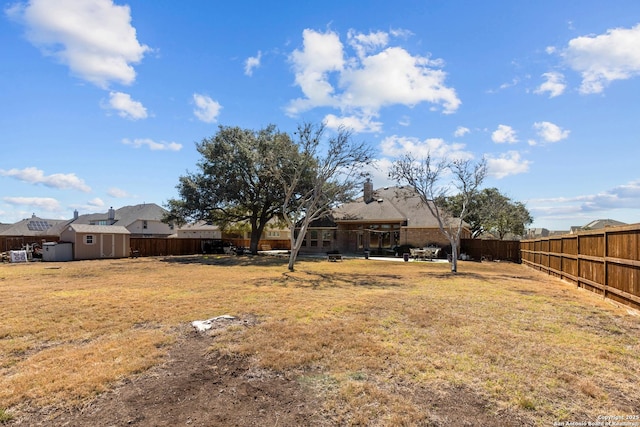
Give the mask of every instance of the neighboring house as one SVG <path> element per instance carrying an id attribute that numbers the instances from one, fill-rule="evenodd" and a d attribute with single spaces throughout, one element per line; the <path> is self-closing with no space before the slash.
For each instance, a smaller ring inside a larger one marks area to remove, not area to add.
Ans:
<path id="1" fill-rule="evenodd" d="M 41 244 L 43 240 L 57 240 L 61 230 L 72 221 L 66 220 L 43 219 L 33 214 L 31 218 L 28 218 L 13 224 L 4 224 L 0 232 L 0 241 L 2 244 L 1 251 L 20 249 L 23 245 L 36 243 Z"/>
<path id="2" fill-rule="evenodd" d="M 162 222 L 162 218 L 167 211 L 158 205 L 153 203 L 122 207 L 116 210 L 110 208 L 107 213 L 89 214 L 78 216 L 74 214 L 75 219 L 74 224 L 111 226 L 115 225 L 124 227 L 131 233 L 131 237 L 167 237 L 175 233 L 173 226 Z"/>
<path id="3" fill-rule="evenodd" d="M 530 239 L 534 239 L 543 237 L 547 237 L 550 235 L 550 231 L 548 229 L 544 228 L 530 228 L 532 229 L 528 229 L 527 233 L 526 238 Z"/>
<path id="4" fill-rule="evenodd" d="M 580 231 L 597 230 L 609 227 L 615 227 L 619 226 L 628 225 L 626 223 L 611 219 L 598 219 L 591 222 L 581 227 L 572 227 L 572 232 L 574 233 Z"/>
<path id="5" fill-rule="evenodd" d="M 183 226 L 176 228 L 176 233 L 169 237 L 184 238 L 211 239 L 222 239 L 222 233 L 218 226 L 212 224 L 205 221 L 199 221 L 193 224 L 186 224 Z"/>
<path id="6" fill-rule="evenodd" d="M 267 222 L 260 237 L 261 244 L 265 247 L 284 249 L 290 249 L 290 231 L 286 224 L 276 218 L 273 218 Z M 250 226 L 246 223 L 239 223 L 231 227 L 226 231 L 222 233 L 222 238 L 225 240 L 237 241 L 244 240 L 248 246 L 251 236 Z"/>
<path id="7" fill-rule="evenodd" d="M 310 226 L 301 250 L 305 252 L 324 252 L 335 250 L 354 253 L 369 250 L 388 253 L 393 253 L 396 246 L 407 245 L 418 247 L 433 245 L 444 247 L 451 245 L 448 239 L 440 230 L 437 219 L 422 202 L 417 193 L 407 187 L 387 187 L 375 190 L 370 180 L 364 184 L 363 197 L 340 206 L 333 210 L 330 216 L 314 223 Z M 469 238 L 471 234 L 465 223 L 460 238 Z M 457 219 L 453 218 L 451 225 L 457 224 Z"/>
<path id="8" fill-rule="evenodd" d="M 130 255 L 130 237 L 131 233 L 124 227 L 115 225 L 93 225 L 79 224 L 71 223 L 60 234 L 60 241 L 73 243 L 73 260 L 82 260 L 108 258 L 122 258 Z"/>
<path id="9" fill-rule="evenodd" d="M 261 238 L 265 245 L 269 245 L 269 242 L 273 242 L 273 244 L 277 246 L 277 242 L 281 242 L 284 241 L 289 242 L 291 233 L 287 225 L 280 220 L 276 219 L 271 219 L 267 224 L 263 231 Z"/>

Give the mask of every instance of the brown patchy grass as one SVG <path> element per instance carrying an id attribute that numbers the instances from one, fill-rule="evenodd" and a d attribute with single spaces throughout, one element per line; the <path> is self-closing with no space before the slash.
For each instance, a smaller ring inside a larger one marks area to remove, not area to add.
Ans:
<path id="1" fill-rule="evenodd" d="M 26 406 L 72 407 L 108 390 L 116 381 L 142 372 L 162 361 L 181 324 L 222 314 L 257 316 L 256 326 L 232 328 L 217 333 L 211 351 L 246 357 L 258 368 L 284 373 L 321 398 L 325 405 L 319 410 L 328 423 L 344 425 L 440 425 L 446 422 L 431 413 L 429 395 L 450 395 L 451 390 L 466 390 L 478 398 L 487 413 L 512 418 L 504 425 L 527 424 L 547 425 L 554 421 L 595 421 L 600 415 L 640 415 L 640 316 L 572 286 L 518 265 L 503 263 L 461 263 L 458 275 L 448 274 L 448 264 L 347 260 L 339 264 L 310 260 L 297 263 L 297 272 L 287 273 L 285 262 L 278 258 L 210 256 L 16 265 L 0 265 L 0 412 L 17 413 Z"/>

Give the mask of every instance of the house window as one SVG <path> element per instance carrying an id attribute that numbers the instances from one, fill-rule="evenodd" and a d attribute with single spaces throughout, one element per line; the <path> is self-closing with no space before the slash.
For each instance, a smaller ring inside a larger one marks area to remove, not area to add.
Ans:
<path id="1" fill-rule="evenodd" d="M 310 238 L 310 246 L 313 247 L 317 247 L 318 245 L 318 231 L 316 230 L 312 230 L 309 232 Z"/>
<path id="2" fill-rule="evenodd" d="M 143 220 L 143 229 L 147 229 L 148 228 L 148 224 L 147 220 Z"/>
<path id="3" fill-rule="evenodd" d="M 85 244 L 90 245 L 94 244 L 94 236 L 92 235 L 85 235 Z"/>
<path id="4" fill-rule="evenodd" d="M 332 236 L 333 234 L 331 230 L 323 230 L 322 233 L 322 246 L 326 248 L 331 246 Z"/>
<path id="5" fill-rule="evenodd" d="M 280 237 L 280 232 L 278 231 L 268 231 L 267 236 L 270 237 Z"/>

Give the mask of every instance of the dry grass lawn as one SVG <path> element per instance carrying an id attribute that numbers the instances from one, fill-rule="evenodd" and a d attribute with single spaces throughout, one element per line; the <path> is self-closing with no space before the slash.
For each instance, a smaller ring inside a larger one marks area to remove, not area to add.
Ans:
<path id="1" fill-rule="evenodd" d="M 420 396 L 463 390 L 476 396 L 489 414 L 513 418 L 513 424 L 546 425 L 562 421 L 596 421 L 599 416 L 640 416 L 640 316 L 575 287 L 522 266 L 508 263 L 460 263 L 458 275 L 450 275 L 447 264 L 346 260 L 338 264 L 315 260 L 300 261 L 292 274 L 286 271 L 286 260 L 263 257 L 193 257 L 150 258 L 0 266 L 0 415 L 18 417 L 26 407 L 74 407 L 109 389 L 116 381 L 141 373 L 162 361 L 176 337 L 176 326 L 223 314 L 256 316 L 257 322 L 253 327 L 229 328 L 216 335 L 211 351 L 246 357 L 257 367 L 287 374 L 322 400 L 321 415 L 331 425 L 439 425 Z"/>

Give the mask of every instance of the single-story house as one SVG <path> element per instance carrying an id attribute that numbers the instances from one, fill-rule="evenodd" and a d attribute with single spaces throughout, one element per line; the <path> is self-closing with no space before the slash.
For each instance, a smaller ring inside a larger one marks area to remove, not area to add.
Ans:
<path id="1" fill-rule="evenodd" d="M 27 218 L 13 224 L 3 224 L 0 231 L 0 251 L 16 250 L 27 244 L 31 245 L 36 244 L 40 245 L 44 241 L 57 240 L 60 233 L 72 220 L 49 219 L 41 218 L 34 214 L 29 218 Z"/>
<path id="2" fill-rule="evenodd" d="M 80 260 L 110 258 L 123 258 L 130 256 L 130 237 L 131 233 L 123 226 L 106 225 L 96 225 L 76 224 L 72 223 L 60 233 L 60 241 L 73 243 L 73 260 Z"/>
<path id="3" fill-rule="evenodd" d="M 414 247 L 437 246 L 445 248 L 451 244 L 448 239 L 440 230 L 437 219 L 423 202 L 417 193 L 408 187 L 386 187 L 374 190 L 372 182 L 368 180 L 364 185 L 363 196 L 352 202 L 344 204 L 334 209 L 329 216 L 313 223 L 309 229 L 301 250 L 305 252 L 325 252 L 335 250 L 348 253 L 356 253 L 368 250 L 376 252 L 393 254 L 397 246 L 408 245 Z M 470 238 L 471 234 L 468 225 L 464 223 L 460 238 Z M 458 218 L 451 218 L 449 224 L 453 225 L 457 224 Z"/>

